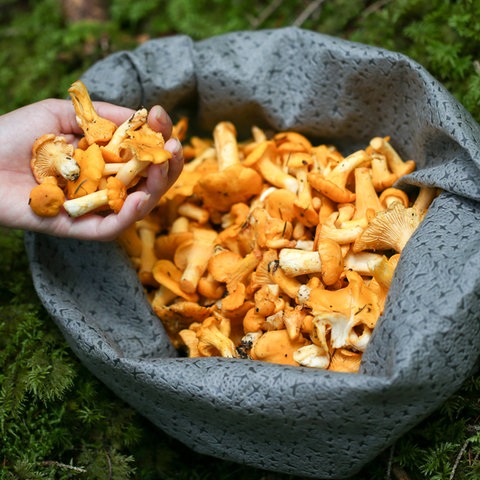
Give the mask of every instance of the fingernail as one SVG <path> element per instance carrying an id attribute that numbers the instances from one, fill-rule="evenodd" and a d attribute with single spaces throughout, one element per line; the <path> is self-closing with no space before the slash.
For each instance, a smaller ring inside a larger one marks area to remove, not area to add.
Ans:
<path id="1" fill-rule="evenodd" d="M 145 216 L 148 212 L 149 205 L 148 204 L 152 195 L 145 193 L 143 197 L 139 202 L 137 206 L 137 211 L 140 212 L 142 216 Z"/>
<path id="2" fill-rule="evenodd" d="M 159 105 L 154 105 L 156 106 L 152 107 L 154 110 L 154 114 L 155 118 L 158 122 L 162 124 L 167 124 L 165 123 L 169 122 L 169 118 L 168 114 L 164 108 Z"/>
<path id="3" fill-rule="evenodd" d="M 169 151 L 174 155 L 175 155 L 179 154 L 182 150 L 182 144 L 177 138 L 173 137 L 166 142 L 165 147 L 165 148 Z"/>

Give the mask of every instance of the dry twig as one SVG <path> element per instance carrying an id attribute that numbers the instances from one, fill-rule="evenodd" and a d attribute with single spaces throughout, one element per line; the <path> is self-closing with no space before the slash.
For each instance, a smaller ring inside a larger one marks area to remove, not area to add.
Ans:
<path id="1" fill-rule="evenodd" d="M 377 10 L 381 10 L 384 6 L 388 5 L 391 1 L 392 0 L 379 0 L 368 6 L 363 12 L 361 17 L 365 17 L 377 11 Z"/>
<path id="2" fill-rule="evenodd" d="M 274 12 L 283 2 L 283 0 L 272 0 L 262 11 L 257 17 L 250 19 L 251 28 L 255 29 L 259 28 Z"/>
<path id="3" fill-rule="evenodd" d="M 293 22 L 293 26 L 300 27 L 316 10 L 320 8 L 324 0 L 317 0 L 310 2 L 307 6 L 301 13 Z"/>
<path id="4" fill-rule="evenodd" d="M 450 474 L 449 479 L 449 480 L 453 480 L 462 457 L 464 454 L 467 448 L 469 443 L 469 439 L 467 439 L 462 446 L 456 457 L 455 461 Z"/>
<path id="5" fill-rule="evenodd" d="M 63 469 L 69 470 L 80 473 L 86 473 L 87 471 L 86 469 L 82 467 L 78 467 L 66 464 L 56 461 L 51 460 L 47 460 L 40 463 L 44 466 L 52 466 L 57 467 Z"/>
<path id="6" fill-rule="evenodd" d="M 387 467 L 387 471 L 385 480 L 391 480 L 391 476 L 393 459 L 395 447 L 395 444 L 393 444 L 390 448 L 388 462 Z"/>

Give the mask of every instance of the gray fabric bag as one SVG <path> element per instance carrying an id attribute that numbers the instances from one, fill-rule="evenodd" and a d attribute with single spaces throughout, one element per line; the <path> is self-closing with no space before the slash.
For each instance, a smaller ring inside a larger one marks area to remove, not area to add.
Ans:
<path id="1" fill-rule="evenodd" d="M 155 314 L 151 311 L 136 276 L 122 250 L 113 244 L 68 240 L 28 233 L 26 242 L 33 278 L 41 300 L 82 362 L 111 389 L 168 434 L 201 453 L 274 471 L 316 478 L 344 478 L 355 473 L 443 403 L 476 368 L 480 346 L 480 203 L 480 128 L 460 104 L 422 67 L 402 55 L 291 27 L 277 30 L 233 33 L 198 42 L 181 35 L 149 41 L 133 51 L 115 53 L 88 70 L 83 78 L 93 97 L 135 108 L 161 103 L 169 112 L 187 112 L 193 124 L 207 135 L 219 120 L 233 120 L 242 136 L 253 124 L 278 130 L 295 129 L 316 140 L 335 144 L 346 154 L 365 145 L 374 136 L 389 136 L 402 157 L 416 159 L 419 170 L 409 176 L 404 185 L 435 185 L 443 189 L 402 254 L 382 318 L 377 325 L 358 374 L 347 374 L 236 359 L 210 358 L 194 359 L 178 358 Z"/>

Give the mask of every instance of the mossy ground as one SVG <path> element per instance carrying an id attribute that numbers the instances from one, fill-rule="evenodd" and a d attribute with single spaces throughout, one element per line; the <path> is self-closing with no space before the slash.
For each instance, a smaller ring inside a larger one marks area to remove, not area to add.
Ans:
<path id="1" fill-rule="evenodd" d="M 359 0 L 293 1 L 272 1 L 180 0 L 110 1 L 107 12 L 108 20 L 102 25 L 87 21 L 71 23 L 65 21 L 58 0 L 27 1 L 0 0 L 0 71 L 1 113 L 46 97 L 64 97 L 69 84 L 94 62 L 115 51 L 134 47 L 147 38 L 180 33 L 199 39 L 228 31 L 244 29 L 275 28 L 293 24 L 317 31 L 402 52 L 420 62 L 457 97 L 478 121 L 480 117 L 480 21 L 480 2 L 473 0 L 446 1 L 432 0 L 363 1 Z M 78 362 L 36 297 L 30 278 L 21 231 L 0 230 L 0 444 L 0 479 L 233 479 L 284 480 L 289 477 L 263 472 L 196 454 L 161 432 L 113 395 Z M 354 479 L 444 479 L 471 480 L 480 478 L 480 377 L 475 375 L 437 411 L 369 465 Z"/>

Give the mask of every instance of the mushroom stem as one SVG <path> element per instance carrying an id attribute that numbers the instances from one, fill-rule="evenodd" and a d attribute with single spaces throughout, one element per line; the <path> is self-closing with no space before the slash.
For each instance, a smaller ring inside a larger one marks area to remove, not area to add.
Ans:
<path id="1" fill-rule="evenodd" d="M 119 155 L 119 151 L 122 141 L 127 137 L 130 130 L 135 130 L 147 122 L 148 109 L 142 108 L 133 113 L 130 117 L 117 128 L 113 134 L 110 140 L 102 149 L 102 153 L 108 158 L 113 158 L 117 162 L 121 162 L 122 160 Z"/>
<path id="2" fill-rule="evenodd" d="M 253 272 L 259 263 L 261 259 L 262 253 L 254 250 L 241 259 L 231 273 L 229 280 L 227 282 L 227 288 L 229 292 L 234 291 L 239 284 L 245 280 L 245 278 Z"/>
<path id="3" fill-rule="evenodd" d="M 186 265 L 181 276 L 180 282 L 180 286 L 186 293 L 194 293 L 200 279 L 208 267 L 208 263 L 213 253 L 214 246 L 217 236 L 216 231 L 202 228 L 198 228 L 193 231 L 193 237 L 191 245 L 189 244 L 186 250 L 187 256 L 186 261 Z"/>
<path id="4" fill-rule="evenodd" d="M 306 274 L 319 273 L 322 267 L 322 263 L 319 255 L 317 251 L 308 251 L 291 248 L 282 248 L 279 253 L 279 264 L 283 271 L 289 276 L 297 276 Z"/>
<path id="5" fill-rule="evenodd" d="M 134 179 L 139 175 L 141 175 L 144 171 L 151 163 L 150 161 L 144 161 L 133 158 L 126 162 L 123 163 L 116 174 L 116 178 L 121 181 L 124 185 L 129 186 Z"/>
<path id="6" fill-rule="evenodd" d="M 278 260 L 274 260 L 269 263 L 268 267 L 269 275 L 271 279 L 275 284 L 279 286 L 282 291 L 292 299 L 296 299 L 297 295 L 302 284 L 298 280 L 293 277 L 289 277 L 281 267 Z"/>
<path id="7" fill-rule="evenodd" d="M 384 255 L 366 251 L 356 252 L 349 251 L 344 259 L 344 266 L 346 270 L 352 270 L 362 275 L 373 275 L 374 270 L 381 264 L 385 258 Z"/>
<path id="8" fill-rule="evenodd" d="M 359 150 L 349 155 L 339 162 L 339 164 L 325 177 L 334 183 L 339 186 L 345 187 L 347 183 L 349 177 L 352 172 L 370 159 L 367 153 L 363 150 Z"/>
<path id="9" fill-rule="evenodd" d="M 320 239 L 330 239 L 341 245 L 345 245 L 353 242 L 361 235 L 364 230 L 364 226 L 360 223 L 356 222 L 345 225 L 345 223 L 339 228 L 336 227 L 335 223 L 339 213 L 334 211 L 323 225 L 319 224 L 317 228 L 316 236 Z"/>
<path id="10" fill-rule="evenodd" d="M 122 232 L 119 236 L 117 240 L 123 247 L 127 253 L 129 257 L 133 259 L 137 259 L 140 257 L 142 250 L 142 242 L 138 234 L 137 228 L 135 222 Z"/>
<path id="11" fill-rule="evenodd" d="M 394 173 L 389 170 L 387 161 L 385 156 L 377 153 L 372 153 L 371 158 L 372 180 L 375 188 L 377 191 L 381 191 L 392 186 L 398 178 Z"/>
<path id="12" fill-rule="evenodd" d="M 330 362 L 330 355 L 328 350 L 318 345 L 312 343 L 301 347 L 296 350 L 293 355 L 293 359 L 300 365 L 308 367 L 318 368 L 323 369 L 328 369 Z"/>
<path id="13" fill-rule="evenodd" d="M 80 173 L 80 169 L 78 164 L 75 159 L 71 156 L 66 154 L 56 156 L 55 166 L 57 170 L 61 176 L 67 180 L 74 181 L 77 179 Z"/>
<path id="14" fill-rule="evenodd" d="M 433 200 L 437 194 L 437 190 L 435 187 L 421 186 L 416 199 L 412 207 L 418 212 L 422 219 L 426 212 Z"/>
<path id="15" fill-rule="evenodd" d="M 359 150 L 342 159 L 326 176 L 317 171 L 311 171 L 308 175 L 308 179 L 312 187 L 320 192 L 332 200 L 339 203 L 346 203 L 355 201 L 355 194 L 346 188 L 347 182 L 350 175 L 355 169 L 370 160 L 369 155 L 363 150 Z"/>
<path id="16" fill-rule="evenodd" d="M 295 177 L 285 172 L 279 165 L 275 163 L 277 152 L 274 142 L 270 141 L 266 141 L 256 146 L 243 162 L 243 166 L 248 166 L 254 168 L 259 171 L 263 178 L 272 185 L 280 188 L 284 188 L 294 193 L 298 192 L 298 182 Z"/>
<path id="17" fill-rule="evenodd" d="M 222 171 L 229 167 L 240 163 L 238 155 L 238 146 L 236 136 L 236 129 L 232 123 L 224 121 L 217 124 L 214 129 L 213 134 L 215 149 L 217 154 L 218 170 Z"/>
<path id="18" fill-rule="evenodd" d="M 105 176 L 116 175 L 120 169 L 123 165 L 124 164 L 119 162 L 117 163 L 106 163 L 103 170 L 102 175 L 103 176 Z"/>
<path id="19" fill-rule="evenodd" d="M 164 259 L 159 259 L 153 266 L 152 273 L 156 281 L 176 294 L 178 296 L 188 301 L 197 302 L 199 296 L 195 293 L 190 294 L 184 291 L 180 286 L 180 281 L 182 274 L 182 272 L 172 261 Z"/>
<path id="20" fill-rule="evenodd" d="M 416 164 L 414 160 L 410 160 L 404 161 L 390 143 L 389 137 L 381 138 L 383 137 L 375 137 L 370 141 L 370 145 L 375 152 L 382 154 L 386 157 L 387 162 L 390 169 L 398 178 L 412 172 L 415 168 Z"/>
<path id="21" fill-rule="evenodd" d="M 354 219 L 364 218 L 368 218 L 369 212 L 373 214 L 384 209 L 380 202 L 372 181 L 371 169 L 366 167 L 359 167 L 354 170 L 355 182 L 355 191 L 356 195 L 355 202 L 355 212 L 353 216 Z"/>
<path id="22" fill-rule="evenodd" d="M 312 190 L 308 180 L 308 172 L 309 166 L 306 160 L 304 165 L 294 168 L 293 170 L 298 183 L 297 197 L 294 203 L 294 209 L 296 212 L 298 221 L 309 227 L 317 225 L 319 220 L 318 213 L 313 206 Z M 297 153 L 297 156 L 302 155 Z"/>
<path id="23" fill-rule="evenodd" d="M 107 188 L 73 199 L 68 200 L 64 202 L 63 206 L 67 212 L 72 217 L 78 217 L 101 207 L 108 206 L 116 213 L 120 210 L 126 197 L 126 187 L 114 177 L 109 177 L 107 181 Z"/>
<path id="24" fill-rule="evenodd" d="M 108 204 L 108 194 L 106 189 L 103 189 L 78 198 L 65 201 L 63 205 L 68 214 L 72 217 L 77 217 L 83 215 L 92 211 L 107 204 Z"/>
<path id="25" fill-rule="evenodd" d="M 210 215 L 208 210 L 192 202 L 184 202 L 177 208 L 177 213 L 182 216 L 198 222 L 198 224 L 202 225 L 207 223 Z"/>
<path id="26" fill-rule="evenodd" d="M 156 237 L 159 230 L 158 225 L 151 219 L 147 217 L 136 222 L 136 228 L 142 245 L 140 257 L 140 264 L 138 268 L 138 275 L 143 286 L 144 285 L 151 285 L 156 286 L 157 282 L 155 281 L 152 273 L 154 264 L 158 260 L 155 247 Z"/>

